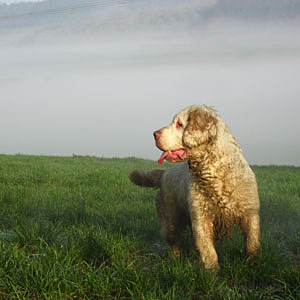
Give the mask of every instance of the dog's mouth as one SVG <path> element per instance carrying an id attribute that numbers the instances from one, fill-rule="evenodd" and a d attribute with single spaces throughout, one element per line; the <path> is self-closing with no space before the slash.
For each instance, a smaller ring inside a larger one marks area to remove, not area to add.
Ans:
<path id="1" fill-rule="evenodd" d="M 164 151 L 159 160 L 158 159 L 158 164 L 162 165 L 165 159 L 170 162 L 176 162 L 185 160 L 186 156 L 187 158 L 187 153 L 186 149 L 182 148 L 182 149 L 171 151 Z"/>

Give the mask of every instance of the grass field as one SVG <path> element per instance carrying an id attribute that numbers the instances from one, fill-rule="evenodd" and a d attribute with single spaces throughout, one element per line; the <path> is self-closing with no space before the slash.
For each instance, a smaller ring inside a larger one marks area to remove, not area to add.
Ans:
<path id="1" fill-rule="evenodd" d="M 197 253 L 193 250 L 191 238 L 187 232 L 183 243 L 183 256 L 179 259 L 170 258 L 168 247 L 161 241 L 154 201 L 156 190 L 138 188 L 130 183 L 127 176 L 131 169 L 152 169 L 158 167 L 155 162 L 133 158 L 121 159 L 111 159 L 75 156 L 71 157 L 41 157 L 17 155 L 13 156 L 0 155 L 0 299 L 192 299 L 300 299 L 300 167 L 253 167 L 257 177 L 261 202 L 262 250 L 256 261 L 249 260 L 243 251 L 243 240 L 239 231 L 235 229 L 230 240 L 216 244 L 221 268 L 218 274 L 207 273 L 199 266 Z"/>

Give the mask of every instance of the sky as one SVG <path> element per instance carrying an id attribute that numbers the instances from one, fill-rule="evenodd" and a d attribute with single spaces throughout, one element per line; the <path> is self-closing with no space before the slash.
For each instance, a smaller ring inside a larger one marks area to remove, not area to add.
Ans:
<path id="1" fill-rule="evenodd" d="M 41 2 L 45 0 L 0 0 L 0 4 L 4 4 L 8 5 L 22 3 L 20 2 L 26 3 L 30 3 Z"/>
<path id="2" fill-rule="evenodd" d="M 300 81 L 300 4 L 296 1 L 245 0 L 242 5 L 239 0 L 146 0 L 64 0 L 26 1 L 0 0 L 0 132 L 1 144 L 0 153 L 10 154 L 59 155 L 93 155 L 101 157 L 127 157 L 132 156 L 155 160 L 160 157 L 160 152 L 154 145 L 153 131 L 170 123 L 177 112 L 191 105 L 204 104 L 213 106 L 228 125 L 242 147 L 245 157 L 251 164 L 266 165 L 300 165 Z"/>

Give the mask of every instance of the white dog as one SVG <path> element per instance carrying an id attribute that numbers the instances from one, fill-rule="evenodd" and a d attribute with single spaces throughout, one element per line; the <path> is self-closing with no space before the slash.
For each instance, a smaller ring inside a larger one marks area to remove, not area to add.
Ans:
<path id="1" fill-rule="evenodd" d="M 229 234 L 234 223 L 240 225 L 244 234 L 248 254 L 256 255 L 260 245 L 260 225 L 259 210 L 260 206 L 255 175 L 244 158 L 240 147 L 227 126 L 213 109 L 204 105 L 188 107 L 176 115 L 170 125 L 154 132 L 156 146 L 163 151 L 159 163 L 161 164 L 165 159 L 171 162 L 182 162 L 167 170 L 156 170 L 147 172 L 141 171 L 133 171 L 130 175 L 131 181 L 138 185 L 161 188 L 156 201 L 157 212 L 161 223 L 162 235 L 172 248 L 174 254 L 179 256 L 179 243 L 180 235 L 187 225 L 191 225 L 196 249 L 200 252 L 201 261 L 206 269 L 217 269 L 219 265 L 214 243 L 217 238 L 222 239 Z"/>

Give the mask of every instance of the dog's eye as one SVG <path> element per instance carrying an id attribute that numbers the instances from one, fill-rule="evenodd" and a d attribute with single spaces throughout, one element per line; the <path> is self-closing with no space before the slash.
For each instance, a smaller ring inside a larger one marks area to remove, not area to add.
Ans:
<path id="1" fill-rule="evenodd" d="M 179 121 L 177 121 L 176 126 L 177 129 L 179 129 L 183 127 L 183 124 Z"/>

